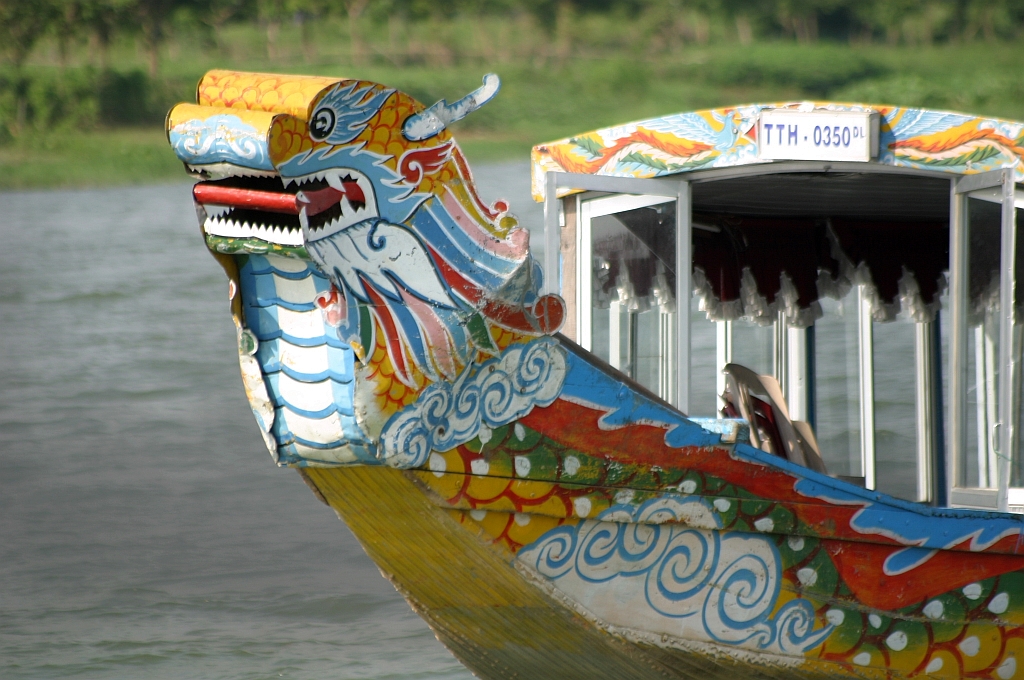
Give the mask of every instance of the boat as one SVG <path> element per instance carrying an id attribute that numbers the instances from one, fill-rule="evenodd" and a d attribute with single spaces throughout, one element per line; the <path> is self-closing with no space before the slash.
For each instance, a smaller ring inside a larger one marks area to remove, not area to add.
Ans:
<path id="1" fill-rule="evenodd" d="M 778 102 L 676 114 L 589 132 L 533 148 L 533 193 L 545 204 L 543 258 L 533 259 L 527 234 L 505 201 L 483 202 L 450 128 L 498 93 L 496 76 L 458 102 L 426 106 L 392 87 L 358 79 L 211 71 L 198 84 L 196 102 L 176 105 L 167 118 L 168 141 L 196 182 L 193 193 L 204 242 L 226 273 L 242 378 L 252 412 L 274 462 L 297 470 L 315 497 L 335 510 L 393 585 L 459 660 L 480 678 L 1017 678 L 1024 671 L 1024 497 L 1020 445 L 1022 323 L 1018 223 L 1024 202 L 1024 123 L 916 108 L 824 102 Z"/>

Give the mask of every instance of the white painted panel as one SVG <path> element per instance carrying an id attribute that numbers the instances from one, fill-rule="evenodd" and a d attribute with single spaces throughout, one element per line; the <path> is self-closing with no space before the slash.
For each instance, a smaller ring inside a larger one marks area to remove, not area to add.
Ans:
<path id="1" fill-rule="evenodd" d="M 821 160 L 865 162 L 876 156 L 878 147 L 878 114 L 870 111 L 803 111 L 786 109 L 764 110 L 760 113 L 758 125 L 758 157 L 764 160 Z"/>
<path id="2" fill-rule="evenodd" d="M 297 280 L 287 279 L 274 274 L 273 277 L 277 295 L 280 299 L 290 303 L 299 304 L 308 304 L 312 302 L 317 294 L 314 279 L 312 276 Z"/>
<path id="3" fill-rule="evenodd" d="M 297 381 L 283 373 L 278 376 L 278 387 L 280 395 L 289 405 L 305 411 L 320 411 L 334 405 L 334 393 L 331 379 L 316 383 L 309 383 Z"/>
<path id="4" fill-rule="evenodd" d="M 279 355 L 281 364 L 298 373 L 305 374 L 318 374 L 329 369 L 329 348 L 326 344 L 313 347 L 300 347 L 281 340 L 279 347 Z"/>
<path id="5" fill-rule="evenodd" d="M 317 309 L 303 312 L 289 310 L 278 306 L 277 313 L 279 327 L 284 333 L 298 338 L 325 338 L 326 332 L 321 311 Z"/>

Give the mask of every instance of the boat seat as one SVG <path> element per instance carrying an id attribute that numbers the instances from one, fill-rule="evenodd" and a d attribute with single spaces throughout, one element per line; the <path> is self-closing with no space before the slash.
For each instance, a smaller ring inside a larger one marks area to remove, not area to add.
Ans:
<path id="1" fill-rule="evenodd" d="M 726 394 L 721 395 L 725 404 L 723 416 L 744 418 L 750 425 L 750 444 L 755 447 L 821 473 L 828 474 L 812 428 L 808 422 L 791 420 L 785 399 L 778 381 L 772 376 L 758 374 L 748 368 L 738 364 L 730 363 L 723 368 L 727 378 Z"/>

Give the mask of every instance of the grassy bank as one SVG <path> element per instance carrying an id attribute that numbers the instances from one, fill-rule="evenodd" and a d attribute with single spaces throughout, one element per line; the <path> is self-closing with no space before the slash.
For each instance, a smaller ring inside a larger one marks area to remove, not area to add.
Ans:
<path id="1" fill-rule="evenodd" d="M 479 86 L 481 74 L 491 69 L 502 76 L 503 88 L 496 100 L 452 128 L 473 163 L 526 157 L 533 144 L 616 123 L 678 111 L 746 102 L 812 98 L 925 106 L 1024 120 L 1024 85 L 1014 74 L 1024 55 L 1024 46 L 1006 43 L 916 47 L 853 46 L 842 44 L 797 45 L 789 43 L 764 43 L 741 49 L 734 45 L 693 46 L 656 59 L 615 51 L 603 56 L 581 55 L 565 62 L 475 61 L 441 67 L 423 64 L 401 67 L 380 60 L 359 68 L 339 67 L 330 52 L 307 64 L 300 56 L 275 64 L 248 54 L 236 57 L 182 50 L 190 56 L 166 62 L 160 78 L 151 79 L 131 69 L 127 56 L 114 76 L 37 63 L 32 68 L 40 81 L 54 83 L 35 95 L 32 120 L 0 142 L 0 189 L 124 184 L 183 179 L 184 175 L 167 146 L 159 121 L 168 106 L 189 96 L 204 70 L 215 67 L 366 77 L 403 89 L 428 104 L 444 96 L 450 101 Z M 95 77 L 96 101 L 90 103 L 81 83 L 85 77 Z M 63 86 L 61 78 L 73 78 L 77 89 Z M 76 105 L 60 103 L 61 96 Z"/>

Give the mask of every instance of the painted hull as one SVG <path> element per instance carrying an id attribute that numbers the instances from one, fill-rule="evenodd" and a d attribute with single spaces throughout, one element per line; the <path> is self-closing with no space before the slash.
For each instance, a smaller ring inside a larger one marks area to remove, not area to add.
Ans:
<path id="1" fill-rule="evenodd" d="M 541 294 L 541 273 L 529 254 L 528 239 L 502 201 L 488 206 L 476 195 L 468 166 L 443 124 L 478 104 L 473 97 L 428 109 L 401 92 L 365 81 L 212 71 L 200 84 L 197 104 L 179 105 L 168 116 L 169 138 L 180 158 L 204 179 L 194 192 L 206 244 L 228 274 L 243 383 L 268 449 L 278 464 L 297 468 L 317 495 L 340 514 L 381 569 L 458 658 L 480 677 L 641 678 L 981 677 L 1008 680 L 1024 672 L 1024 516 L 919 506 L 851 486 L 740 442 L 737 430 L 688 418 L 555 333 L 566 315 L 559 296 Z"/>
<path id="2" fill-rule="evenodd" d="M 459 518 L 431 503 L 409 474 L 388 469 L 347 468 L 303 470 L 306 480 L 342 518 L 413 609 L 425 619 L 443 643 L 474 673 L 482 678 L 542 677 L 575 678 L 640 678 L 663 677 L 700 678 L 780 678 L 778 670 L 768 659 L 735 659 L 719 650 L 689 650 L 681 640 L 677 648 L 655 645 L 609 632 L 584 614 L 564 605 L 531 575 L 515 568 L 510 554 L 487 547 L 480 534 L 468 533 Z M 818 672 L 800 672 L 787 677 L 828 677 L 823 669 Z M 409 550 L 412 544 L 429 545 L 433 550 Z"/>

